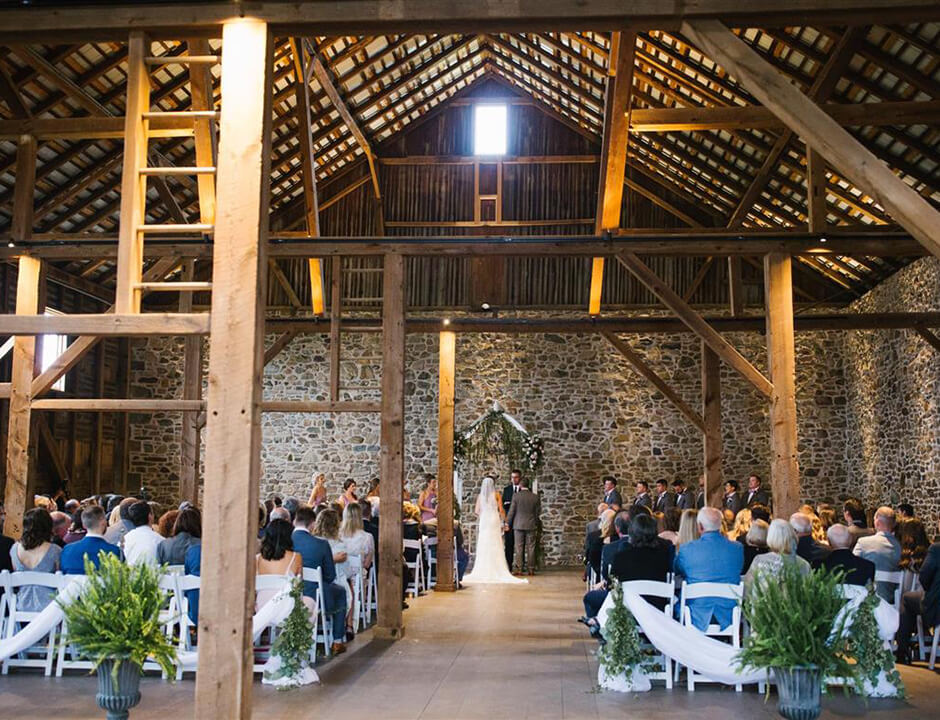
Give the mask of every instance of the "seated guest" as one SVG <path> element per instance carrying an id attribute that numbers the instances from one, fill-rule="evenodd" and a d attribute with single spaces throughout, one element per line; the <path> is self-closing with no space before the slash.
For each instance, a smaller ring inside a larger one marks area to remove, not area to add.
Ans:
<path id="1" fill-rule="evenodd" d="M 194 507 L 187 507 L 179 512 L 173 527 L 172 536 L 162 541 L 157 550 L 157 560 L 159 564 L 180 565 L 184 564 L 186 553 L 191 546 L 201 543 L 201 512 Z"/>
<path id="2" fill-rule="evenodd" d="M 615 515 L 612 525 L 613 531 L 610 542 L 602 546 L 600 566 L 601 572 L 600 578 L 605 581 L 609 578 L 609 569 L 615 555 L 625 544 L 629 542 L 629 529 L 633 514 L 634 515 L 643 513 L 633 513 L 629 510 L 623 510 Z"/>
<path id="3" fill-rule="evenodd" d="M 817 543 L 824 545 L 828 544 L 826 533 L 826 528 L 824 528 L 822 522 L 812 505 L 804 504 L 797 511 L 809 517 L 811 521 L 811 537 Z"/>
<path id="4" fill-rule="evenodd" d="M 587 569 L 590 565 L 588 560 L 592 544 L 600 537 L 600 524 L 602 516 L 610 507 L 605 503 L 600 503 L 597 508 L 597 516 L 586 525 L 584 543 L 582 555 L 584 559 L 585 569 L 583 579 L 587 579 Z"/>
<path id="5" fill-rule="evenodd" d="M 363 515 L 363 529 L 371 535 L 373 539 L 373 562 L 378 563 L 378 557 L 379 530 L 378 515 L 378 502 L 374 503 L 367 501 L 361 503 Z M 377 497 L 373 498 L 378 501 Z"/>
<path id="6" fill-rule="evenodd" d="M 81 509 L 81 504 L 79 500 L 75 499 L 68 499 L 64 504 L 63 510 L 71 517 L 72 516 Z"/>
<path id="7" fill-rule="evenodd" d="M 361 558 L 363 570 L 368 570 L 372 565 L 374 553 L 374 543 L 372 535 L 364 530 L 362 518 L 362 511 L 358 503 L 350 503 L 344 510 L 342 521 L 339 532 L 339 536 L 346 546 L 346 551 L 350 554 Z"/>
<path id="8" fill-rule="evenodd" d="M 190 547 L 187 551 L 184 562 L 184 572 L 186 575 L 201 576 L 201 544 Z M 185 593 L 188 603 L 188 615 L 190 620 L 193 625 L 198 626 L 199 590 L 187 590 Z"/>
<path id="9" fill-rule="evenodd" d="M 464 536 L 460 522 L 454 519 L 454 536 L 456 543 L 456 552 L 455 561 L 457 565 L 457 580 L 458 588 L 462 588 L 461 582 L 469 563 L 470 555 L 465 548 Z"/>
<path id="10" fill-rule="evenodd" d="M 742 498 L 739 492 L 739 483 L 735 480 L 727 480 L 724 485 L 724 494 L 722 500 L 722 509 L 730 511 L 733 518 L 744 507 Z"/>
<path id="11" fill-rule="evenodd" d="M 48 573 L 59 571 L 62 549 L 51 541 L 53 529 L 53 522 L 49 512 L 41 508 L 33 508 L 24 514 L 22 535 L 20 541 L 14 544 L 8 555 L 12 563 L 12 569 L 16 572 L 30 571 Z M 56 595 L 56 589 L 35 585 L 24 585 L 16 591 L 17 610 L 29 612 L 41 612 Z"/>
<path id="12" fill-rule="evenodd" d="M 604 546 L 610 542 L 613 531 L 613 523 L 616 513 L 612 510 L 608 509 L 602 513 L 599 530 L 591 535 L 586 558 L 587 565 L 592 569 L 595 578 L 601 578 L 601 563 Z"/>
<path id="13" fill-rule="evenodd" d="M 277 506 L 271 510 L 269 515 L 268 522 L 269 523 L 274 520 L 283 520 L 291 523 L 291 516 L 289 510 L 288 510 L 282 506 Z"/>
<path id="14" fill-rule="evenodd" d="M 663 525 L 663 530 L 659 533 L 659 537 L 668 541 L 674 545 L 678 545 L 678 534 L 682 512 L 676 507 L 671 507 L 668 511 L 664 512 L 662 521 Z"/>
<path id="15" fill-rule="evenodd" d="M 320 569 L 324 585 L 323 590 L 323 600 L 326 612 L 331 619 L 334 643 L 331 651 L 338 654 L 345 651 L 345 618 L 347 610 L 347 598 L 345 588 L 335 583 L 336 575 L 333 553 L 329 543 L 324 539 L 315 536 L 310 532 L 315 528 L 316 516 L 313 509 L 308 506 L 300 506 L 296 511 L 292 539 L 295 549 L 301 554 L 303 567 Z M 304 596 L 316 599 L 317 583 L 304 581 Z"/>
<path id="16" fill-rule="evenodd" d="M 302 556 L 293 549 L 291 524 L 284 520 L 275 520 L 266 527 L 260 550 L 256 557 L 256 575 L 271 575 L 289 578 L 302 577 Z M 255 613 L 259 611 L 265 604 L 277 594 L 278 590 L 259 590 L 256 595 Z M 304 594 L 302 600 L 312 616 L 316 603 Z"/>
<path id="17" fill-rule="evenodd" d="M 915 516 L 913 506 L 909 503 L 904 502 L 897 505 L 897 514 L 899 521 L 905 519 L 913 519 Z"/>
<path id="18" fill-rule="evenodd" d="M 768 507 L 770 503 L 770 498 L 766 490 L 762 489 L 762 481 L 759 475 L 755 474 L 751 474 L 747 479 L 748 489 L 743 498 L 743 504 L 745 508 L 750 508 L 755 505 L 760 504 Z"/>
<path id="19" fill-rule="evenodd" d="M 171 538 L 173 535 L 173 530 L 175 523 L 180 511 L 177 509 L 172 509 L 162 514 L 157 522 L 157 532 L 164 538 Z"/>
<path id="20" fill-rule="evenodd" d="M 769 526 L 767 522 L 761 519 L 757 519 L 752 522 L 743 542 L 744 548 L 744 563 L 742 569 L 742 574 L 746 574 L 750 568 L 754 558 L 769 551 L 767 544 L 767 537 Z"/>
<path id="21" fill-rule="evenodd" d="M 821 566 L 830 571 L 840 570 L 846 574 L 843 583 L 853 585 L 865 586 L 874 581 L 875 567 L 874 563 L 861 557 L 854 555 L 851 549 L 852 537 L 847 526 L 839 524 L 835 524 L 829 528 L 827 535 L 831 551 L 822 561 Z"/>
<path id="22" fill-rule="evenodd" d="M 292 525 L 296 511 L 301 504 L 298 498 L 291 496 L 289 496 L 283 500 L 282 508 L 288 512 L 289 516 L 289 521 Z"/>
<path id="23" fill-rule="evenodd" d="M 812 571 L 810 563 L 802 557 L 796 554 L 797 550 L 797 536 L 791 524 L 781 519 L 771 521 L 767 534 L 767 544 L 769 552 L 755 557 L 748 571 L 744 576 L 745 592 L 750 592 L 758 578 L 772 578 L 780 574 L 785 564 L 795 564 L 802 575 L 809 575 Z"/>
<path id="24" fill-rule="evenodd" d="M 742 544 L 730 541 L 721 534 L 722 514 L 717 508 L 705 507 L 698 511 L 697 524 L 701 537 L 691 542 L 680 544 L 675 562 L 675 572 L 683 577 L 688 583 L 711 582 L 739 584 L 743 564 L 743 549 Z M 703 631 L 713 622 L 724 628 L 730 625 L 735 601 L 727 598 L 706 598 L 694 598 L 688 602 L 693 625 Z"/>
<path id="25" fill-rule="evenodd" d="M 649 492 L 649 487 L 647 482 L 641 480 L 636 483 L 636 495 L 632 504 L 643 506 L 651 510 L 653 505 L 652 497 Z"/>
<path id="26" fill-rule="evenodd" d="M 339 535 L 340 525 L 340 515 L 331 508 L 318 514 L 315 523 L 313 533 L 316 537 L 326 540 L 330 546 L 333 556 L 336 574 L 335 582 L 345 588 L 347 593 L 347 606 L 352 613 L 352 589 L 349 584 L 353 574 L 348 559 L 348 550 L 346 545 Z M 347 618 L 347 639 L 351 639 L 351 632 Z M 355 503 L 350 502 L 346 507 Z"/>
<path id="27" fill-rule="evenodd" d="M 668 488 L 667 481 L 660 479 L 655 482 L 656 497 L 653 508 L 655 511 L 663 513 L 676 506 L 676 496 Z"/>
<path id="28" fill-rule="evenodd" d="M 836 514 L 834 509 L 830 506 L 826 504 L 822 504 L 817 507 L 817 515 L 820 521 L 822 528 L 827 534 L 828 539 L 828 529 L 836 524 Z"/>
<path id="29" fill-rule="evenodd" d="M 795 512 L 790 517 L 790 524 L 795 532 L 797 540 L 796 554 L 808 562 L 814 568 L 818 567 L 829 552 L 829 547 L 818 542 L 812 537 L 812 518 L 801 512 Z"/>
<path id="30" fill-rule="evenodd" d="M 919 572 L 926 557 L 927 551 L 930 543 L 923 522 L 915 517 L 900 517 L 897 525 L 895 535 L 901 546 L 901 558 L 899 562 L 899 568 L 904 571 Z"/>
<path id="31" fill-rule="evenodd" d="M 682 512 L 676 546 L 680 547 L 699 538 L 699 533 L 697 521 L 697 515 L 698 511 L 694 509 L 687 509 Z"/>
<path id="32" fill-rule="evenodd" d="M 769 506 L 760 504 L 755 504 L 750 507 L 751 517 L 752 521 L 759 519 L 764 521 L 769 524 L 773 518 Z"/>
<path id="33" fill-rule="evenodd" d="M 128 514 L 130 508 L 138 499 L 129 497 L 121 500 L 117 507 L 112 510 L 112 513 L 117 512 L 118 516 L 117 520 L 112 523 L 105 534 L 105 540 L 112 545 L 123 547 L 123 539 L 127 532 L 133 529 L 133 524 L 130 520 Z"/>
<path id="34" fill-rule="evenodd" d="M 672 484 L 676 500 L 676 507 L 681 511 L 688 509 L 695 509 L 695 495 L 692 489 L 686 487 L 684 482 L 680 479 L 675 479 Z"/>
<path id="35" fill-rule="evenodd" d="M 845 522 L 849 529 L 852 539 L 852 544 L 853 548 L 859 537 L 868 536 L 874 534 L 874 530 L 867 527 L 864 507 L 858 499 L 850 498 L 843 504 L 843 513 Z"/>
<path id="36" fill-rule="evenodd" d="M 893 532 L 895 525 L 895 515 L 893 509 L 887 506 L 883 506 L 878 508 L 874 516 L 874 524 L 875 534 L 858 538 L 853 549 L 854 554 L 869 560 L 875 564 L 876 571 L 898 572 L 901 556 L 901 546 Z M 876 590 L 879 596 L 887 602 L 893 602 L 893 596 L 897 587 L 895 583 L 881 582 L 876 582 Z"/>
<path id="37" fill-rule="evenodd" d="M 923 590 L 908 592 L 903 595 L 898 632 L 896 637 L 897 643 L 897 661 L 901 663 L 910 663 L 909 646 L 910 638 L 915 629 L 917 616 L 921 616 L 925 631 L 940 623 L 940 565 L 940 543 L 936 542 L 930 546 L 918 577 Z"/>
<path id="38" fill-rule="evenodd" d="M 64 538 L 68 532 L 71 524 L 71 518 L 67 513 L 56 510 L 50 513 L 52 521 L 52 542 L 61 548 L 65 546 Z"/>
<path id="39" fill-rule="evenodd" d="M 86 534 L 86 532 L 81 519 L 82 513 L 82 509 L 80 508 L 72 514 L 70 527 L 63 539 L 64 544 L 67 545 L 78 541 L 84 538 Z"/>
<path id="40" fill-rule="evenodd" d="M 744 543 L 752 522 L 752 515 L 750 510 L 746 507 L 737 513 L 734 520 L 734 524 L 728 538 L 738 542 Z"/>
<path id="41" fill-rule="evenodd" d="M 85 573 L 85 558 L 89 560 L 96 569 L 100 565 L 99 554 L 104 553 L 114 554 L 120 557 L 121 551 L 119 547 L 107 542 L 104 537 L 107 526 L 107 521 L 103 509 L 98 506 L 89 506 L 82 510 L 81 520 L 86 532 L 85 537 L 81 540 L 69 544 L 62 550 L 61 561 L 61 568 L 64 574 L 76 574 L 80 575 Z"/>
<path id="42" fill-rule="evenodd" d="M 140 501 L 131 506 L 129 513 L 129 517 L 135 528 L 126 534 L 124 540 L 124 556 L 127 563 L 133 565 L 140 563 L 145 563 L 153 566 L 157 566 L 157 556 L 158 548 L 165 539 L 151 527 L 154 520 L 152 508 L 147 502 Z"/>

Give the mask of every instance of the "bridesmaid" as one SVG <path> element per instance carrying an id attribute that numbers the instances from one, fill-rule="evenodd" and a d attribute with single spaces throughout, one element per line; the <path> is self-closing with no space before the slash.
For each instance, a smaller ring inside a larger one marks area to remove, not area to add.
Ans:
<path id="1" fill-rule="evenodd" d="M 338 501 L 340 505 L 344 508 L 351 503 L 354 503 L 358 501 L 357 494 L 356 496 L 357 485 L 355 481 L 350 478 L 343 483 L 343 492 Z"/>
<path id="2" fill-rule="evenodd" d="M 307 504 L 315 508 L 319 505 L 327 502 L 327 491 L 325 483 L 325 475 L 322 472 L 315 477 L 314 485 Z"/>
<path id="3" fill-rule="evenodd" d="M 437 497 L 436 493 L 437 487 L 437 479 L 433 476 L 429 476 L 424 487 L 419 495 L 418 504 L 421 514 L 421 518 L 422 522 L 436 520 L 437 510 Z"/>

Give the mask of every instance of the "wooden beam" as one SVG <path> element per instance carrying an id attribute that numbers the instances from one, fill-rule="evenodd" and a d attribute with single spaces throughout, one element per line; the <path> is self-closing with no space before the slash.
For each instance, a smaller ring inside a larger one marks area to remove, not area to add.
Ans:
<path id="1" fill-rule="evenodd" d="M 629 120 L 636 41 L 636 32 L 617 33 L 612 34 L 612 49 L 608 66 L 608 74 L 604 108 L 604 128 L 602 142 L 595 231 L 598 235 L 620 227 L 626 161 Z M 600 313 L 604 270 L 604 258 L 599 256 L 593 259 L 589 303 L 589 314 L 596 315 Z"/>
<path id="2" fill-rule="evenodd" d="M 685 292 L 682 298 L 688 304 L 696 291 L 701 285 L 708 273 L 714 263 L 714 257 L 711 256 L 706 258 L 696 273 L 689 287 Z"/>
<path id="3" fill-rule="evenodd" d="M 437 565 L 435 591 L 455 591 L 454 572 L 456 560 L 453 547 L 454 529 L 454 458 L 453 453 L 455 418 L 454 414 L 456 354 L 456 333 L 444 331 L 439 334 L 439 405 L 438 428 L 438 503 L 437 510 L 438 526 Z"/>
<path id="4" fill-rule="evenodd" d="M 250 719 L 253 675 L 252 626 L 259 498 L 264 314 L 267 268 L 265 254 L 269 199 L 273 39 L 265 22 L 244 18 L 224 24 L 221 90 L 221 109 L 213 282 L 213 308 L 210 346 L 205 464 L 202 578 L 199 624 L 200 645 L 196 683 L 196 718 L 204 719 L 223 717 L 239 720 Z"/>
<path id="5" fill-rule="evenodd" d="M 773 389 L 770 405 L 772 463 L 771 464 L 771 480 L 774 512 L 781 517 L 787 517 L 798 508 L 801 498 L 798 462 L 794 332 L 792 289 L 792 261 L 790 257 L 778 254 L 767 254 L 764 259 L 768 363 Z"/>
<path id="6" fill-rule="evenodd" d="M 200 429 L 197 424 L 197 411 L 188 411 L 183 413 L 181 425 L 180 475 L 179 488 L 181 501 L 187 500 L 198 507 L 199 470 L 200 460 Z M 188 336 L 184 339 L 183 356 L 183 400 L 201 402 L 202 394 L 203 339 L 198 336 Z M 179 312 L 184 313 L 192 312 L 193 292 L 181 292 L 179 302 Z M 182 281 L 192 281 L 195 273 L 195 260 L 185 260 Z M 214 217 L 214 183 L 211 193 L 211 208 Z"/>
<path id="7" fill-rule="evenodd" d="M 867 28 L 852 27 L 847 29 L 834 46 L 825 64 L 816 77 L 809 91 L 809 97 L 815 102 L 824 102 L 833 91 L 838 80 L 846 69 L 859 46 L 867 33 Z M 735 209 L 728 223 L 728 227 L 737 227 L 741 225 L 765 188 L 770 177 L 777 172 L 780 158 L 784 153 L 794 136 L 792 129 L 786 128 L 778 137 L 772 148 L 767 154 L 760 169 Z"/>
<path id="8" fill-rule="evenodd" d="M 101 494 L 101 481 L 103 473 L 104 443 L 104 415 L 99 413 L 94 417 L 94 432 L 92 450 L 92 467 L 91 488 L 93 494 Z M 95 368 L 95 391 L 97 397 L 104 397 L 105 391 L 105 373 L 106 345 L 98 342 L 96 351 Z M 113 448 L 112 450 L 112 464 L 113 462 Z"/>
<path id="9" fill-rule="evenodd" d="M 262 406 L 262 411 L 268 413 L 381 413 L 381 403 L 362 401 L 263 401 Z"/>
<path id="10" fill-rule="evenodd" d="M 670 385 L 657 374 L 628 344 L 613 333 L 605 331 L 601 333 L 629 362 L 632 367 L 662 393 L 679 411 L 687 420 L 701 432 L 705 432 L 705 426 L 702 416 L 693 410 Z"/>
<path id="11" fill-rule="evenodd" d="M 718 21 L 683 22 L 683 33 L 732 75 L 764 105 L 796 132 L 861 191 L 869 195 L 933 254 L 940 257 L 940 214 L 922 197 L 894 174 L 891 169 L 827 115 L 754 51 Z"/>
<path id="12" fill-rule="evenodd" d="M 720 507 L 722 494 L 722 458 L 723 454 L 721 420 L 721 372 L 719 356 L 703 341 L 701 345 L 702 409 L 704 421 L 704 468 L 703 479 L 706 504 L 713 507 Z"/>
<path id="13" fill-rule="evenodd" d="M 23 134 L 32 134 L 40 140 L 84 140 L 123 139 L 126 120 L 125 116 L 111 116 L 105 117 L 98 115 L 87 117 L 16 119 L 10 120 L 6 119 L 0 120 L 0 139 L 12 140 Z M 194 136 L 193 122 L 191 118 L 171 116 L 150 118 L 150 137 L 165 138 Z"/>
<path id="14" fill-rule="evenodd" d="M 210 64 L 188 64 L 191 95 L 191 109 L 195 111 L 208 111 L 215 110 L 213 77 Z M 194 144 L 196 167 L 216 167 L 216 123 L 213 117 L 197 117 L 193 119 Z M 196 176 L 200 217 L 200 223 L 214 225 L 216 213 L 216 180 L 213 174 L 201 173 Z M 192 38 L 187 41 L 189 54 L 195 56 L 209 56 L 211 51 L 208 41 L 203 38 Z"/>
<path id="15" fill-rule="evenodd" d="M 807 145 L 806 162 L 806 182 L 808 230 L 814 233 L 824 233 L 827 226 L 827 179 L 825 159 L 817 152 Z"/>
<path id="16" fill-rule="evenodd" d="M 96 313 L 30 317 L 26 316 L 0 315 L 0 334 L 31 335 L 56 334 L 112 336 L 144 336 L 205 335 L 209 333 L 209 313 L 184 314 L 172 313 L 156 313 L 121 315 L 109 313 Z"/>
<path id="17" fill-rule="evenodd" d="M 787 126 L 767 108 L 756 106 L 680 107 L 666 108 L 636 109 L 631 112 L 630 133 L 663 133 L 683 131 L 760 129 L 778 131 L 785 131 Z M 844 126 L 854 127 L 904 126 L 935 123 L 940 110 L 940 100 L 923 101 L 902 101 L 868 102 L 851 104 L 828 102 L 819 105 L 834 121 Z"/>
<path id="18" fill-rule="evenodd" d="M 265 352 L 263 363 L 266 366 L 286 348 L 290 343 L 300 332 L 292 329 L 280 335 Z"/>
<path id="19" fill-rule="evenodd" d="M 740 256 L 731 256 L 727 258 L 729 298 L 731 311 L 733 317 L 738 317 L 744 314 L 744 291 L 742 277 L 742 260 Z"/>
<path id="20" fill-rule="evenodd" d="M 937 351 L 940 352 L 940 338 L 933 332 L 922 326 L 918 326 L 914 329 L 920 337 Z"/>
<path id="21" fill-rule="evenodd" d="M 402 588 L 403 572 L 402 549 L 402 495 L 404 479 L 404 426 L 405 316 L 404 261 L 401 255 L 385 256 L 382 316 L 383 338 L 382 402 L 380 442 L 381 489 L 382 511 L 379 542 L 378 609 L 377 625 L 374 632 L 376 637 L 393 640 L 401 638 L 404 632 L 402 613 Z"/>
<path id="22" fill-rule="evenodd" d="M 142 32 L 136 31 L 131 33 L 128 44 L 127 97 L 125 112 L 124 147 L 122 169 L 119 239 L 115 301 L 115 313 L 120 314 L 140 313 L 140 293 L 138 286 L 141 282 L 143 258 L 143 237 L 138 228 L 145 223 L 146 209 L 147 177 L 140 174 L 140 170 L 147 165 L 147 123 L 142 114 L 150 110 L 150 91 L 149 72 L 144 60 L 149 54 L 149 41 Z"/>
<path id="23" fill-rule="evenodd" d="M 180 411 L 186 413 L 196 413 L 205 408 L 205 403 L 200 400 L 188 400 L 139 398 L 131 399 L 103 398 L 45 398 L 33 400 L 32 405 L 32 410 L 92 412 L 116 412 L 151 413 Z"/>
<path id="24" fill-rule="evenodd" d="M 302 308 L 303 306 L 296 292 L 293 288 L 290 282 L 279 265 L 276 259 L 270 257 L 267 262 L 271 272 L 287 296 L 289 302 L 293 308 L 298 309 Z"/>
<path id="25" fill-rule="evenodd" d="M 67 483 L 69 478 L 69 473 L 61 452 L 58 442 L 54 436 L 45 416 L 40 415 L 36 417 L 36 424 L 39 430 L 39 435 L 45 445 L 53 466 L 54 471 L 60 483 Z M 34 410 L 38 408 L 33 407 Z"/>
<path id="26" fill-rule="evenodd" d="M 5 101 L 14 117 L 21 118 L 30 118 L 31 114 L 24 102 L 16 85 L 10 76 L 4 62 L 0 61 L 0 97 Z"/>
<path id="27" fill-rule="evenodd" d="M 749 381 L 760 393 L 769 398 L 773 390 L 771 382 L 713 328 L 648 267 L 633 253 L 620 253 L 615 257 L 626 268 L 670 309 L 722 359 Z"/>
<path id="28" fill-rule="evenodd" d="M 341 368 L 340 364 L 341 354 L 341 336 L 340 332 L 341 314 L 342 274 L 342 258 L 335 255 L 332 259 L 331 280 L 331 299 L 330 322 L 329 351 L 329 376 L 330 398 L 331 402 L 337 402 L 339 398 Z"/>

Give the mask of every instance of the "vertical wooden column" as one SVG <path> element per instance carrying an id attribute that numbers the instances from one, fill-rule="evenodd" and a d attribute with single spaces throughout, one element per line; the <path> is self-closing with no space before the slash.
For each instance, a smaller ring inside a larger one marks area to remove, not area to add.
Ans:
<path id="1" fill-rule="evenodd" d="M 797 451 L 797 434 L 794 331 L 792 281 L 792 261 L 789 255 L 771 252 L 764 257 L 764 267 L 768 364 L 773 389 L 770 400 L 771 444 L 772 455 L 771 472 L 772 494 L 775 516 L 788 517 L 800 505 L 800 486 Z"/>
<path id="2" fill-rule="evenodd" d="M 31 436 L 31 388 L 34 372 L 36 340 L 35 336 L 17 336 L 14 340 L 12 356 L 11 389 L 8 426 L 4 501 L 7 517 L 3 533 L 18 540 L 22 532 L 23 513 L 32 504 L 28 492 Z M 19 138 L 17 149 L 13 213 L 10 233 L 14 243 L 30 240 L 32 231 L 37 142 L 33 136 L 25 135 Z M 28 256 L 20 256 L 17 279 L 16 314 L 34 315 L 39 313 L 42 261 Z"/>
<path id="3" fill-rule="evenodd" d="M 375 636 L 386 639 L 398 639 L 403 635 L 402 598 L 403 565 L 402 556 L 402 496 L 404 477 L 404 379 L 405 357 L 404 296 L 404 263 L 402 255 L 390 254 L 384 257 L 383 317 L 383 354 L 380 456 L 380 491 L 378 613 Z"/>
<path id="4" fill-rule="evenodd" d="M 253 666 L 251 649 L 260 465 L 264 305 L 267 271 L 266 253 L 270 168 L 272 38 L 265 22 L 241 18 L 223 24 L 220 139 L 218 156 L 217 211 L 213 260 L 213 287 L 208 385 L 206 464 L 204 491 L 202 582 L 199 623 L 199 656 L 196 683 L 196 718 L 250 719 Z"/>
<path id="5" fill-rule="evenodd" d="M 340 378 L 341 338 L 340 333 L 342 290 L 342 259 L 339 255 L 332 258 L 331 281 L 330 339 L 329 343 L 330 399 L 333 403 L 339 401 Z"/>
<path id="6" fill-rule="evenodd" d="M 182 412 L 180 468 L 179 472 L 180 482 L 179 494 L 180 500 L 198 504 L 198 492 L 200 444 L 200 428 L 197 420 L 199 412 Z M 184 339 L 183 360 L 183 400 L 200 400 L 202 396 L 202 379 L 203 339 L 199 336 L 188 336 Z M 179 312 L 184 313 L 192 312 L 193 292 L 181 292 L 179 303 Z M 183 271 L 183 281 L 192 281 L 194 277 L 195 261 L 191 259 L 184 262 Z"/>
<path id="7" fill-rule="evenodd" d="M 148 121 L 143 117 L 143 113 L 149 111 L 150 101 L 149 75 L 145 61 L 149 47 L 149 42 L 141 31 L 131 31 L 128 45 L 128 73 L 125 118 L 119 237 L 115 301 L 115 312 L 119 314 L 138 313 L 140 308 L 140 292 L 138 286 L 141 281 L 143 257 L 143 239 L 138 227 L 144 223 L 146 199 L 146 177 L 139 172 L 147 163 Z"/>
<path id="8" fill-rule="evenodd" d="M 454 564 L 456 560 L 453 547 L 454 525 L 453 443 L 454 437 L 456 333 L 448 331 L 440 332 L 439 347 L 439 422 L 438 445 L 438 533 L 436 590 L 451 591 L 455 590 L 454 577 Z"/>
<path id="9" fill-rule="evenodd" d="M 703 340 L 701 344 L 702 396 L 703 400 L 702 413 L 705 427 L 704 436 L 704 486 L 706 505 L 719 506 L 722 490 L 722 448 L 720 358 Z"/>

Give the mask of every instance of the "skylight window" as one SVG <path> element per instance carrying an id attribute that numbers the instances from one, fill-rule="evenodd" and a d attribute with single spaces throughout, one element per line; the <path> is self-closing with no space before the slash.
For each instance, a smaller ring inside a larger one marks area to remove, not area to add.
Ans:
<path id="1" fill-rule="evenodd" d="M 58 357 L 68 348 L 68 337 L 64 335 L 52 334 L 42 335 L 41 358 L 41 372 L 44 372 L 50 368 Z M 65 373 L 53 384 L 52 389 L 61 391 L 65 391 Z M 43 313 L 47 316 L 62 315 L 63 313 L 54 310 L 48 309 Z"/>
<path id="2" fill-rule="evenodd" d="M 477 104 L 474 109 L 474 155 L 494 156 L 507 154 L 507 108 L 505 104 Z"/>

